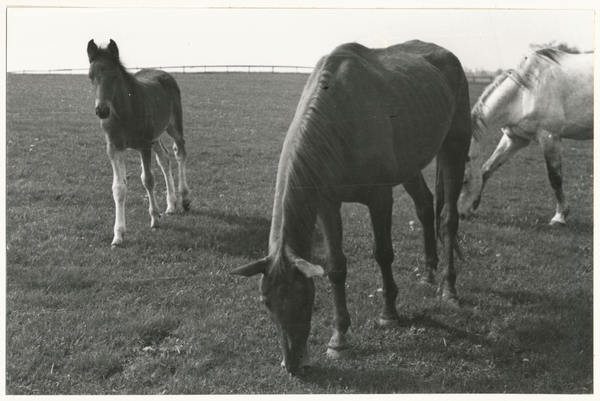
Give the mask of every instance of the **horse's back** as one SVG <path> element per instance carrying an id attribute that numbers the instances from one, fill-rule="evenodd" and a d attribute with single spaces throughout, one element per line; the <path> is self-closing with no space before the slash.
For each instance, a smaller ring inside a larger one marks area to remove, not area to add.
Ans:
<path id="1" fill-rule="evenodd" d="M 143 99 L 143 107 L 147 110 L 143 113 L 147 117 L 146 119 L 153 132 L 153 137 L 156 138 L 161 135 L 170 123 L 174 122 L 176 130 L 183 134 L 181 95 L 179 87 L 176 81 L 171 75 L 164 71 L 151 69 L 142 69 L 134 75 L 138 83 L 138 88 Z"/>
<path id="2" fill-rule="evenodd" d="M 546 69 L 541 72 L 537 82 L 538 88 L 526 93 L 524 104 L 529 105 L 526 116 L 533 116 L 539 118 L 539 127 L 557 134 L 563 138 L 584 140 L 593 138 L 594 81 L 593 72 L 593 54 L 564 54 L 555 62 L 545 63 Z"/>
<path id="3" fill-rule="evenodd" d="M 151 69 L 142 69 L 134 75 L 137 80 L 144 85 L 152 87 L 158 85 L 164 90 L 170 93 L 180 96 L 180 90 L 178 85 L 176 81 L 172 75 L 166 72 L 161 70 Z"/>
<path id="4" fill-rule="evenodd" d="M 437 153 L 451 128 L 458 103 L 467 103 L 464 112 L 465 128 L 470 134 L 470 116 L 468 108 L 468 94 L 460 101 L 464 75 L 460 63 L 452 53 L 436 45 L 415 41 L 383 49 L 370 49 L 355 43 L 339 46 L 320 64 L 320 85 L 312 85 L 313 98 L 326 98 L 336 103 L 336 107 L 330 107 L 326 112 L 335 114 L 334 121 L 343 121 L 345 125 L 346 159 L 346 181 L 347 185 L 367 183 L 385 183 L 395 185 L 411 178 L 429 163 Z"/>

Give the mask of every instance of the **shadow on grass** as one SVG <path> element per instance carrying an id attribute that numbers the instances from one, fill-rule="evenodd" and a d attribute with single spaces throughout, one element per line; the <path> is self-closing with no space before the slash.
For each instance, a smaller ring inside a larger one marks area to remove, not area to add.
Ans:
<path id="1" fill-rule="evenodd" d="M 499 228 L 505 228 L 514 229 L 525 232 L 541 232 L 554 233 L 566 236 L 590 235 L 590 239 L 593 234 L 593 224 L 591 219 L 586 219 L 582 210 L 581 216 L 575 215 L 567 219 L 566 225 L 549 225 L 552 214 L 552 210 L 546 212 L 531 212 L 523 211 L 513 215 L 507 215 L 499 212 L 493 213 L 493 211 L 482 211 L 466 219 L 461 219 L 461 222 L 466 221 L 473 223 L 478 221 L 485 222 L 491 226 L 496 226 Z"/>
<path id="2" fill-rule="evenodd" d="M 270 229 L 270 220 L 264 217 L 230 214 L 219 211 L 192 210 L 187 213 L 202 220 L 206 220 L 213 223 L 211 229 L 205 231 L 199 235 L 203 240 L 198 242 L 198 246 L 202 248 L 220 252 L 228 255 L 253 259 L 266 256 Z M 198 227 L 178 227 L 177 231 L 188 231 L 190 236 L 199 236 Z"/>
<path id="3" fill-rule="evenodd" d="M 418 393 L 427 392 L 427 388 L 423 388 L 422 382 L 421 378 L 405 369 L 396 370 L 388 369 L 343 369 L 336 367 L 330 367 L 326 368 L 317 366 L 312 366 L 307 371 L 300 379 L 317 386 L 322 389 L 323 393 L 339 392 L 343 392 L 346 388 L 348 392 L 355 393 L 369 394 L 378 393 Z"/>

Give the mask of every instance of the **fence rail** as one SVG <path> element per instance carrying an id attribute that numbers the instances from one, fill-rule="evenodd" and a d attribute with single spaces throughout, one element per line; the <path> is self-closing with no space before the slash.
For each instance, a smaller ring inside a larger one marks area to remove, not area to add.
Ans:
<path id="1" fill-rule="evenodd" d="M 198 65 L 196 66 L 168 66 L 148 67 L 138 68 L 140 67 L 128 68 L 128 71 L 135 72 L 145 68 L 152 69 L 158 69 L 170 72 L 191 73 L 232 72 L 241 72 L 254 73 L 259 72 L 282 73 L 311 73 L 314 67 L 298 66 L 283 66 L 261 65 Z M 28 70 L 10 71 L 9 74 L 85 74 L 89 70 L 86 68 L 78 68 L 76 69 L 59 69 L 37 70 Z"/>
<path id="2" fill-rule="evenodd" d="M 153 69 L 158 69 L 170 72 L 187 74 L 188 73 L 231 73 L 235 72 L 256 73 L 283 73 L 308 74 L 312 72 L 313 67 L 299 66 L 283 66 L 261 65 L 201 65 L 197 66 L 183 66 L 147 67 Z M 39 70 L 28 70 L 12 71 L 8 74 L 85 74 L 89 70 L 86 68 L 79 68 L 77 69 L 61 69 Z M 492 82 L 495 76 L 490 75 L 479 75 L 467 74 L 468 83 L 475 83 L 488 84 Z M 143 68 L 128 68 L 129 71 L 136 72 Z"/>

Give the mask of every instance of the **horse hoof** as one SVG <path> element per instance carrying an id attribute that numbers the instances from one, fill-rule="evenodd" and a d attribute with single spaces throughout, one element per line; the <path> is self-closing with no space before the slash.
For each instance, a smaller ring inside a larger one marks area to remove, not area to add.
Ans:
<path id="1" fill-rule="evenodd" d="M 445 304 L 451 307 L 458 308 L 460 307 L 460 303 L 458 299 L 454 296 L 450 297 L 443 297 L 442 299 Z"/>
<path id="2" fill-rule="evenodd" d="M 328 348 L 327 351 L 327 356 L 333 359 L 338 360 L 347 359 L 351 357 L 352 352 L 351 348 L 338 349 Z"/>
<path id="3" fill-rule="evenodd" d="M 381 327 L 390 328 L 397 327 L 401 324 L 400 323 L 399 319 L 387 319 L 379 317 L 379 324 Z"/>
<path id="4" fill-rule="evenodd" d="M 187 199 L 183 199 L 185 200 L 182 200 L 182 206 L 184 210 L 185 211 L 186 211 L 190 210 L 191 200 Z"/>
<path id="5" fill-rule="evenodd" d="M 563 221 L 553 220 L 551 220 L 549 224 L 550 227 L 565 227 L 566 225 L 567 224 Z"/>

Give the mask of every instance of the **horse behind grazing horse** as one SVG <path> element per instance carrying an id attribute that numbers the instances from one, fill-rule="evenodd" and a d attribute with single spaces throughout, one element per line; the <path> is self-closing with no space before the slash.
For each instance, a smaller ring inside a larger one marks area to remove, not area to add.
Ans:
<path id="1" fill-rule="evenodd" d="M 101 125 L 106 135 L 108 155 L 113 169 L 113 195 L 116 207 L 116 215 L 112 245 L 114 247 L 122 244 L 125 231 L 125 218 L 124 209 L 126 190 L 126 175 L 124 155 L 127 148 L 140 152 L 142 164 L 142 181 L 147 191 L 152 229 L 159 227 L 159 215 L 154 193 L 155 181 L 151 169 L 152 149 L 165 178 L 167 191 L 167 214 L 175 213 L 177 196 L 175 192 L 168 151 L 159 139 L 165 130 L 174 140 L 173 148 L 179 167 L 179 191 L 184 211 L 188 209 L 191 201 L 185 173 L 186 151 L 183 136 L 182 108 L 179 88 L 174 78 L 166 72 L 155 70 L 142 70 L 133 75 L 126 71 L 119 58 L 119 49 L 112 39 L 106 49 L 99 47 L 90 39 L 87 49 L 90 64 L 89 77 L 94 87 L 96 115 L 101 119 Z"/>
<path id="2" fill-rule="evenodd" d="M 569 211 L 569 206 L 563 191 L 563 180 L 561 162 L 561 139 L 593 140 L 593 71 L 594 57 L 593 53 L 579 54 L 569 54 L 553 49 L 540 49 L 526 56 L 516 70 L 507 70 L 485 89 L 472 111 L 474 133 L 465 174 L 465 181 L 459 201 L 459 210 L 462 217 L 468 217 L 478 208 L 484 186 L 495 171 L 519 150 L 536 141 L 541 145 L 545 160 L 549 179 L 557 200 L 556 213 L 549 225 L 564 225 Z M 501 128 L 503 135 L 492 156 L 479 168 L 481 156 L 480 135 L 498 132 Z"/>
<path id="3" fill-rule="evenodd" d="M 345 296 L 346 260 L 342 250 L 341 202 L 358 202 L 366 205 L 370 213 L 374 235 L 374 256 L 382 272 L 384 303 L 380 324 L 397 325 L 400 319 L 395 306 L 398 290 L 392 275 L 393 251 L 391 233 L 393 187 L 402 184 L 412 198 L 424 230 L 427 267 L 433 269 L 438 262 L 434 224 L 435 220 L 444 246 L 440 286 L 443 299 L 456 304 L 454 256 L 459 219 L 456 203 L 460 192 L 471 136 L 468 84 L 459 60 L 450 52 L 433 44 L 413 41 L 383 49 L 370 49 L 358 44 L 342 45 L 320 60 L 308 80 L 284 142 L 278 168 L 268 257 L 235 269 L 231 273 L 246 276 L 262 274 L 260 289 L 261 299 L 269 310 L 278 329 L 283 356 L 282 364 L 290 374 L 296 374 L 308 361 L 307 343 L 315 294 L 313 277 L 327 275 L 332 286 L 334 305 L 333 334 L 328 346 L 328 356 L 343 357 L 350 347 L 345 335 L 351 323 Z M 328 255 L 326 269 L 311 262 L 311 239 L 317 219 L 321 219 Z M 437 155 L 436 208 L 434 213 L 433 197 L 420 173 Z"/>

